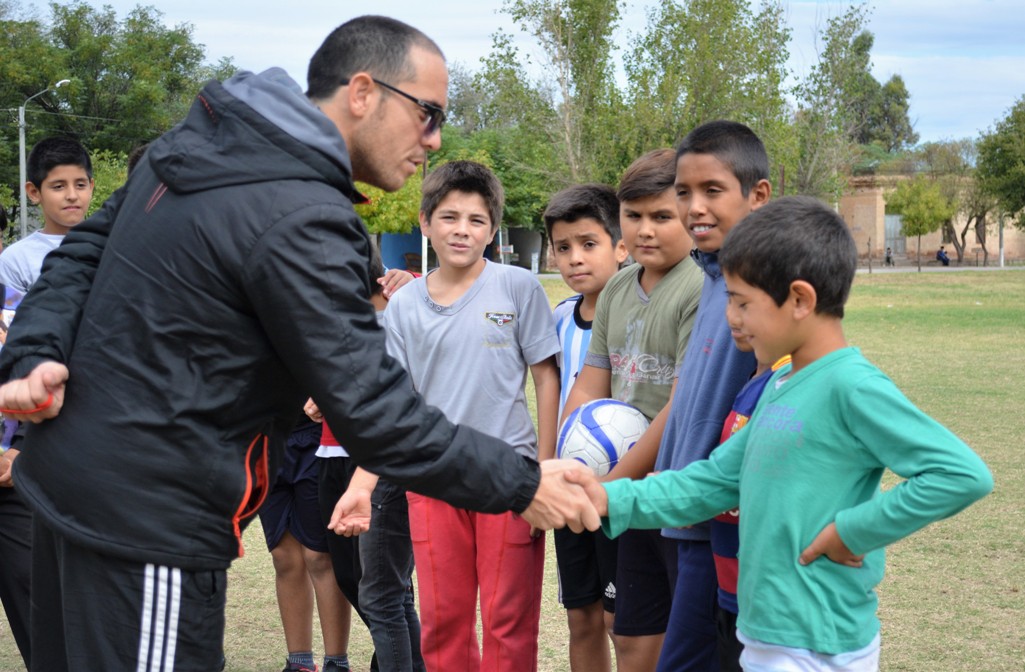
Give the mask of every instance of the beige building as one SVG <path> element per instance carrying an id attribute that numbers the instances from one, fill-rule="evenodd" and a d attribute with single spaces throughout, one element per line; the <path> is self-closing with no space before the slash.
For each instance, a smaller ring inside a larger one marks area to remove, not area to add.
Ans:
<path id="1" fill-rule="evenodd" d="M 874 263 L 882 263 L 886 248 L 890 246 L 897 262 L 914 261 L 917 239 L 900 236 L 900 217 L 886 214 L 884 194 L 893 189 L 901 177 L 889 176 L 864 176 L 850 178 L 850 191 L 839 200 L 838 211 L 850 228 L 859 250 L 859 257 L 866 262 L 870 254 Z M 1004 226 L 1004 261 L 1025 261 L 1025 233 L 1007 221 Z M 933 260 L 940 245 L 944 245 L 953 263 L 957 263 L 956 250 L 950 242 L 944 240 L 942 230 L 921 237 L 921 251 L 924 262 Z M 999 223 L 995 215 L 987 219 L 986 247 L 989 253 L 989 265 L 999 263 Z M 964 265 L 983 264 L 984 255 L 973 226 L 965 237 Z M 965 222 L 963 217 L 954 223 L 959 236 Z"/>

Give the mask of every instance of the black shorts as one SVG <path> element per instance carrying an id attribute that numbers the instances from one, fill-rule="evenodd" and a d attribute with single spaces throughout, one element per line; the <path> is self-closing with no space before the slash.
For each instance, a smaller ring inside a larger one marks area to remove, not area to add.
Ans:
<path id="1" fill-rule="evenodd" d="M 676 543 L 661 536 L 661 530 L 628 530 L 620 537 L 616 580 L 617 598 L 613 631 L 616 635 L 629 636 L 645 636 L 665 633 L 671 608 L 673 591 L 666 565 L 666 546 Z"/>
<path id="2" fill-rule="evenodd" d="M 616 609 L 616 590 L 615 586 L 618 546 L 618 541 L 609 539 L 602 531 L 575 533 L 567 528 L 554 530 L 557 559 L 560 601 L 567 610 L 585 607 L 601 599 L 605 612 L 614 613 Z"/>
<path id="3" fill-rule="evenodd" d="M 716 611 L 717 641 L 717 646 L 720 668 L 721 672 L 741 672 L 740 659 L 743 647 L 737 636 L 737 614 L 729 611 L 717 605 Z"/>
<path id="4" fill-rule="evenodd" d="M 307 436 L 302 432 L 293 432 L 284 451 L 282 463 L 271 489 L 259 511 L 259 515 L 268 549 L 272 550 L 279 544 L 285 532 L 289 532 L 305 547 L 317 552 L 328 553 L 327 532 L 321 513 L 318 497 L 319 465 L 316 450 L 319 440 L 319 425 L 316 436 Z"/>

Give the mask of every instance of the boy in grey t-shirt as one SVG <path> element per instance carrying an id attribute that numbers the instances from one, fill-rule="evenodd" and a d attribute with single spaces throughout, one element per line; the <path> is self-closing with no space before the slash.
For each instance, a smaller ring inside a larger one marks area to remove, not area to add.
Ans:
<path id="1" fill-rule="evenodd" d="M 410 374 L 416 390 L 454 422 L 464 424 L 505 440 L 520 454 L 540 461 L 554 456 L 560 382 L 554 358 L 560 347 L 549 303 L 541 284 L 526 270 L 487 262 L 482 255 L 499 226 L 504 199 L 501 184 L 493 173 L 480 164 L 458 160 L 441 166 L 424 180 L 420 224 L 437 255 L 439 267 L 396 293 L 386 309 L 388 348 Z M 422 629 L 421 650 L 428 670 L 485 669 L 536 670 L 545 537 L 536 535 L 522 518 L 512 513 L 489 515 L 465 510 L 409 492 L 409 522 L 418 579 Z M 529 368 L 537 394 L 538 431 L 536 436 L 523 390 Z M 481 658 L 475 628 L 478 587 L 484 639 Z M 453 479 L 459 478 L 460 465 L 452 464 Z"/>

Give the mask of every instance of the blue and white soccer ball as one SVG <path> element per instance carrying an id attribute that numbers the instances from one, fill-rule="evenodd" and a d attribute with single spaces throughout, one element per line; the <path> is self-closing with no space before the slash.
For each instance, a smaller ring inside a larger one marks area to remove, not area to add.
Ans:
<path id="1" fill-rule="evenodd" d="M 582 405 L 567 418 L 559 433 L 557 445 L 557 457 L 578 460 L 590 468 L 596 476 L 602 476 L 610 472 L 619 460 L 637 441 L 649 425 L 647 418 L 637 409 L 625 403 L 611 399 L 597 399 Z"/>

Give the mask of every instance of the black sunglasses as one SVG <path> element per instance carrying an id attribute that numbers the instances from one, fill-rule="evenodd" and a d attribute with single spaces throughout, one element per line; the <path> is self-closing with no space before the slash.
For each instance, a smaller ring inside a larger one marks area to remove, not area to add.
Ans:
<path id="1" fill-rule="evenodd" d="M 446 119 L 445 111 L 439 106 L 415 97 L 393 86 L 375 78 L 371 78 L 373 82 L 407 99 L 415 104 L 423 110 L 427 117 L 424 123 L 423 134 L 425 138 L 432 136 L 435 132 L 440 130 Z M 350 80 L 346 78 L 340 81 L 340 86 L 347 86 Z"/>

